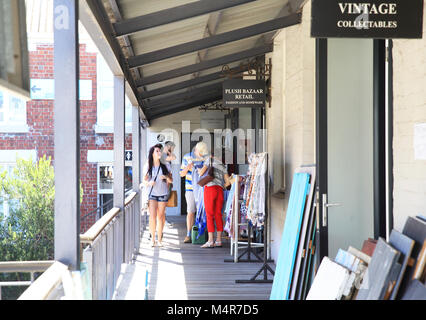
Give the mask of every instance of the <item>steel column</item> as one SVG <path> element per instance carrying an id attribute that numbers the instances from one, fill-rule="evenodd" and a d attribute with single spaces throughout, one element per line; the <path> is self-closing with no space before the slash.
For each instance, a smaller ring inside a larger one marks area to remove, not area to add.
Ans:
<path id="1" fill-rule="evenodd" d="M 122 229 L 122 236 L 120 236 L 121 241 L 123 241 L 123 260 L 124 262 L 125 249 L 124 232 L 125 228 L 124 213 L 125 189 L 124 183 L 125 149 L 125 79 L 121 76 L 114 76 L 114 161 L 113 176 L 114 174 L 113 183 L 113 203 L 114 207 L 120 208 L 122 212 L 120 216 Z"/>
<path id="2" fill-rule="evenodd" d="M 134 210 L 136 210 L 135 219 L 135 226 L 131 226 L 135 229 L 135 249 L 137 249 L 139 245 L 140 227 L 141 198 L 139 191 L 139 186 L 141 182 L 140 173 L 140 149 L 141 145 L 140 140 L 140 129 L 139 110 L 139 106 L 132 106 L 132 148 L 133 152 L 132 165 L 132 181 L 133 191 L 139 192 L 139 194 L 135 199 Z"/>
<path id="3" fill-rule="evenodd" d="M 78 1 L 60 0 L 55 0 L 53 9 L 54 41 L 54 69 L 55 89 L 54 112 L 54 160 L 55 182 L 55 222 L 54 251 L 55 259 L 69 266 L 73 270 L 80 270 L 80 190 L 79 186 L 80 178 L 80 118 L 78 86 L 79 74 L 78 10 Z"/>

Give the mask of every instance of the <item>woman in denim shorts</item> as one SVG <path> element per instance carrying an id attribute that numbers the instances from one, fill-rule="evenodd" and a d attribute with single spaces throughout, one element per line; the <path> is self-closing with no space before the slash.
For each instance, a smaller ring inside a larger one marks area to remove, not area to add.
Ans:
<path id="1" fill-rule="evenodd" d="M 173 182 L 171 173 L 166 166 L 160 161 L 162 153 L 162 145 L 160 144 L 152 146 L 149 152 L 147 172 L 145 173 L 144 182 L 147 187 L 148 185 L 149 197 L 148 207 L 150 215 L 149 220 L 149 225 L 151 236 L 151 247 L 155 246 L 155 235 L 157 230 L 158 241 L 158 245 L 162 247 L 162 239 L 164 223 L 164 218 L 166 206 L 169 196 L 169 191 L 168 184 Z"/>

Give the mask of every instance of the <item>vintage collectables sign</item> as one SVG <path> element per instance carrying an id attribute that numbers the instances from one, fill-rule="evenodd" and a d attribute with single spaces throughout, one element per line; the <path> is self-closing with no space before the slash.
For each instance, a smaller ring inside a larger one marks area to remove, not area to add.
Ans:
<path id="1" fill-rule="evenodd" d="M 266 96 L 265 91 L 265 81 L 259 80 L 251 80 L 232 79 L 223 81 L 223 107 L 265 107 L 265 100 Z"/>
<path id="2" fill-rule="evenodd" d="M 312 0 L 312 13 L 311 36 L 319 38 L 339 37 L 352 38 L 375 38 L 379 39 L 406 38 L 422 38 L 423 20 L 423 0 L 365 0 L 361 1 L 343 0 Z"/>

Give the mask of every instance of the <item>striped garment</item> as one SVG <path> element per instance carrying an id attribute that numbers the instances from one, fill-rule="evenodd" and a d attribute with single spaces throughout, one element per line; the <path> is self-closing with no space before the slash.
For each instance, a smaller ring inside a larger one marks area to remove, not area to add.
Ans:
<path id="1" fill-rule="evenodd" d="M 185 190 L 188 191 L 193 191 L 192 180 L 192 170 L 194 170 L 194 168 L 201 168 L 203 164 L 203 161 L 198 160 L 193 152 L 192 152 L 185 154 L 182 160 L 182 164 L 180 170 L 181 171 L 185 169 L 185 168 L 189 163 L 191 160 L 194 164 L 194 166 L 190 171 L 189 169 L 185 177 Z"/>

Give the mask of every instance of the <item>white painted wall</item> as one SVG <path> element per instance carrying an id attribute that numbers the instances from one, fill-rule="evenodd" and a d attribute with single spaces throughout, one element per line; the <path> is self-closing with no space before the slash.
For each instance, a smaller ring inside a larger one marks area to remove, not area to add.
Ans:
<path id="1" fill-rule="evenodd" d="M 422 135 L 426 130 L 426 24 L 423 23 L 423 39 L 413 40 L 394 40 L 393 56 L 394 60 L 394 73 L 393 77 L 394 95 L 394 137 L 393 141 L 394 161 L 393 173 L 394 177 L 394 228 L 401 231 L 408 216 L 414 216 L 419 214 L 426 215 L 426 135 Z M 424 7 L 424 16 L 426 16 L 426 7 Z"/>
<path id="2" fill-rule="evenodd" d="M 282 30 L 274 40 L 274 51 L 272 55 L 272 102 L 271 107 L 266 109 L 268 134 L 268 151 L 270 155 L 269 167 L 273 169 L 272 175 L 278 180 L 277 174 L 285 176 L 285 191 L 284 198 L 279 193 L 271 197 L 271 255 L 273 259 L 277 260 L 293 176 L 295 169 L 305 164 L 313 164 L 315 160 L 315 40 L 310 37 L 310 27 L 311 5 L 309 1 L 304 7 L 302 23 Z M 279 166 L 284 167 L 285 173 L 280 172 Z M 272 190 L 278 191 L 277 186 L 271 185 Z"/>

